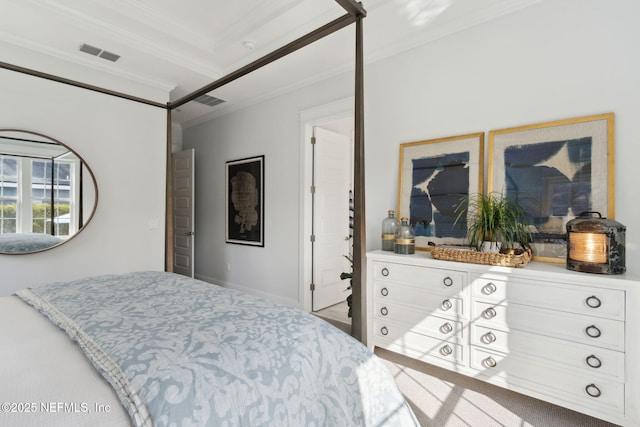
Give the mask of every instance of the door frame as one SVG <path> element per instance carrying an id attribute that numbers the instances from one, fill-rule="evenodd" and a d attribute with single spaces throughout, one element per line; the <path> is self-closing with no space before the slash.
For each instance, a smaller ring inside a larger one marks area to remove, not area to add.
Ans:
<path id="1" fill-rule="evenodd" d="M 177 251 L 176 244 L 178 242 L 176 229 L 178 228 L 176 222 L 178 205 L 177 200 L 178 194 L 175 183 L 176 176 L 175 163 L 178 156 L 183 156 L 189 160 L 190 166 L 190 199 L 189 206 L 190 210 L 189 214 L 190 230 L 187 232 L 190 246 L 190 257 L 189 261 L 190 269 L 190 273 L 189 277 L 195 278 L 195 149 L 191 148 L 172 153 L 171 159 L 172 199 L 172 225 L 171 229 L 172 235 L 172 272 L 176 272 L 176 264 L 175 259 Z"/>
<path id="2" fill-rule="evenodd" d="M 354 116 L 355 102 L 355 97 L 350 97 L 302 111 L 299 116 L 301 148 L 300 153 L 300 198 L 301 202 L 299 228 L 300 243 L 299 260 L 299 292 L 304 310 L 308 312 L 312 311 L 312 293 L 310 286 L 312 279 L 312 270 L 311 266 L 312 247 L 310 238 L 312 229 L 312 197 L 310 189 L 312 182 L 312 169 L 313 165 L 311 139 L 314 127 L 321 127 L 325 124 Z"/>

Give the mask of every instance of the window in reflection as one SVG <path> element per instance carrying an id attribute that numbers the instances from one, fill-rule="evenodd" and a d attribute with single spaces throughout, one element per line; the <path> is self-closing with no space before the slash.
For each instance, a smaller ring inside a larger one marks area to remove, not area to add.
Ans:
<path id="1" fill-rule="evenodd" d="M 17 206 L 18 202 L 17 193 L 18 180 L 17 165 L 17 159 L 5 157 L 0 157 L 0 233 L 15 233 L 17 226 Z"/>
<path id="2" fill-rule="evenodd" d="M 68 237 L 77 231 L 75 226 L 78 222 L 74 220 L 77 210 L 75 205 L 76 195 L 80 192 L 72 183 L 81 181 L 72 179 L 79 166 L 79 161 L 75 159 L 59 159 L 53 160 L 31 159 L 23 157 L 0 156 L 0 200 L 2 204 L 2 212 L 0 216 L 0 233 L 40 233 L 63 237 Z"/>
<path id="3" fill-rule="evenodd" d="M 0 129 L 0 254 L 23 254 L 39 252 L 59 245 L 67 241 L 83 229 L 92 218 L 97 204 L 98 190 L 92 171 L 71 148 L 47 136 L 27 131 L 8 129 Z"/>

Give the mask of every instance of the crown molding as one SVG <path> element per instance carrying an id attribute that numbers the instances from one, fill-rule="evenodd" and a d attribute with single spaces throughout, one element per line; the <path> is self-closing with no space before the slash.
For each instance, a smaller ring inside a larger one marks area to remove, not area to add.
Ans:
<path id="1" fill-rule="evenodd" d="M 183 49 L 172 49 L 161 43 L 140 36 L 136 34 L 94 18 L 91 16 L 68 7 L 64 5 L 57 0 L 30 0 L 31 3 L 72 21 L 78 27 L 101 33 L 105 38 L 115 40 L 125 45 L 131 46 L 148 54 L 176 65 L 180 67 L 188 68 L 195 72 L 199 73 L 206 76 L 213 76 L 220 75 L 221 71 L 216 67 L 211 66 L 211 64 L 194 58 L 193 56 L 183 54 Z"/>
<path id="2" fill-rule="evenodd" d="M 377 50 L 365 51 L 365 64 L 371 64 L 394 56 L 410 50 L 488 22 L 510 14 L 543 1 L 544 0 L 505 0 L 494 7 L 483 9 L 482 13 L 475 13 L 467 15 L 430 30 L 426 30 L 412 37 L 408 37 Z M 189 128 L 216 118 L 239 111 L 311 85 L 354 70 L 354 64 L 338 66 L 321 74 L 316 74 L 304 80 L 293 83 L 240 103 L 231 103 L 202 116 L 182 123 L 183 128 Z M 378 9 L 386 5 L 384 0 L 373 0 L 368 2 L 366 6 L 369 16 Z"/>
<path id="3" fill-rule="evenodd" d="M 479 11 L 461 16 L 455 19 L 439 25 L 435 25 L 431 28 L 429 28 L 377 49 L 368 51 L 365 57 L 368 63 L 375 62 L 404 52 L 435 41 L 469 29 L 513 13 L 538 3 L 544 0 L 504 0 L 499 4 L 485 8 Z M 382 6 L 382 2 L 378 1 L 375 7 Z"/>
<path id="4" fill-rule="evenodd" d="M 138 84 L 144 85 L 160 91 L 168 93 L 176 88 L 176 83 L 163 80 L 144 78 L 137 74 L 129 73 L 115 67 L 104 61 L 99 62 L 89 60 L 96 58 L 91 57 L 87 60 L 81 59 L 76 55 L 72 55 L 66 52 L 52 49 L 22 38 L 13 35 L 0 30 L 0 40 L 5 43 L 12 45 L 21 49 L 46 55 L 48 57 L 63 61 L 65 67 L 71 63 L 83 68 L 95 70 L 117 78 Z"/>
<path id="5" fill-rule="evenodd" d="M 134 0 L 111 0 L 108 2 L 100 2 L 101 5 L 109 8 L 115 13 L 123 14 L 122 11 L 126 9 L 126 15 L 130 18 L 135 19 L 141 25 L 150 27 L 157 32 L 162 33 L 169 37 L 180 39 L 185 43 L 194 46 L 211 55 L 215 54 L 215 41 L 210 38 L 207 34 L 196 31 L 190 26 L 185 23 L 177 21 L 174 17 L 168 16 L 158 13 L 153 9 Z M 97 0 L 84 0 L 91 1 L 97 4 Z"/>

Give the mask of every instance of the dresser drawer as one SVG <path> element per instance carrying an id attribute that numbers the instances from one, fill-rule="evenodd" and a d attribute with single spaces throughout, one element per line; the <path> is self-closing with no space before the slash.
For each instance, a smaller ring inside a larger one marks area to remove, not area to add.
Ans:
<path id="1" fill-rule="evenodd" d="M 477 346 L 511 355 L 522 356 L 537 360 L 541 363 L 561 369 L 573 371 L 577 375 L 587 375 L 617 381 L 624 381 L 625 375 L 625 368 L 624 353 L 585 344 L 573 343 L 565 340 L 547 337 L 535 334 L 513 330 L 509 332 L 491 329 L 476 324 L 471 327 L 471 344 Z"/>
<path id="2" fill-rule="evenodd" d="M 412 286 L 425 288 L 433 292 L 437 292 L 446 295 L 455 295 L 461 292 L 465 284 L 466 276 L 466 272 L 459 271 L 398 264 L 379 262 L 374 263 L 374 280 L 377 282 L 383 282 L 412 285 Z"/>
<path id="3" fill-rule="evenodd" d="M 478 377 L 490 379 L 493 383 L 511 388 L 515 385 L 527 389 L 531 389 L 549 396 L 551 401 L 556 401 L 560 399 L 580 405 L 587 408 L 598 408 L 617 415 L 624 414 L 624 383 L 587 375 L 577 375 L 572 371 L 554 368 L 529 358 L 508 354 L 488 351 L 481 348 L 471 347 L 470 366 L 478 371 Z"/>
<path id="4" fill-rule="evenodd" d="M 472 310 L 474 322 L 474 326 L 505 332 L 514 331 L 521 331 L 535 333 L 547 336 L 619 351 L 623 351 L 625 347 L 624 334 L 624 322 L 615 320 L 586 316 L 543 309 L 516 304 L 495 304 L 487 302 L 474 301 Z"/>
<path id="5" fill-rule="evenodd" d="M 428 362 L 433 358 L 445 361 L 450 362 L 452 367 L 460 363 L 466 363 L 466 359 L 464 349 L 462 345 L 454 341 L 445 341 L 422 334 L 414 330 L 408 330 L 404 327 L 399 328 L 387 322 L 381 323 L 376 321 L 374 324 L 374 337 L 375 345 L 416 359 Z M 382 328 L 388 328 L 389 332 L 385 335 Z"/>
<path id="6" fill-rule="evenodd" d="M 465 306 L 463 298 L 455 295 L 444 295 L 431 292 L 429 288 L 425 287 L 417 287 L 381 282 L 375 282 L 374 289 L 374 300 L 376 304 L 385 304 L 398 303 L 419 308 L 422 312 L 437 314 L 441 314 L 458 317 L 461 316 L 468 318 L 468 308 Z"/>
<path id="7" fill-rule="evenodd" d="M 377 332 L 383 335 L 394 339 L 401 335 L 406 331 L 410 330 L 425 335 L 444 340 L 455 339 L 459 341 L 464 337 L 464 328 L 462 322 L 427 314 L 416 310 L 394 306 L 389 306 L 389 315 L 385 316 L 381 315 L 375 317 L 374 324 Z M 383 311 L 382 306 L 378 306 L 378 312 Z"/>
<path id="8" fill-rule="evenodd" d="M 487 274 L 483 275 L 473 275 L 470 280 L 473 298 L 500 302 L 508 299 L 510 303 L 514 303 L 592 316 L 623 320 L 625 315 L 625 292 L 621 290 L 595 288 L 586 286 L 549 282 L 545 282 L 516 278 L 509 279 L 499 275 Z"/>

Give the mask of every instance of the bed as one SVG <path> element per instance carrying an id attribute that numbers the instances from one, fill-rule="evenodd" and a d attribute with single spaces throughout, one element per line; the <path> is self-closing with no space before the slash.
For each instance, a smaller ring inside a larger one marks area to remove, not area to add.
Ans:
<path id="1" fill-rule="evenodd" d="M 64 240 L 58 237 L 46 234 L 36 233 L 4 233 L 0 235 L 0 253 L 20 253 L 40 251 L 62 243 Z"/>
<path id="2" fill-rule="evenodd" d="M 0 381 L 1 425 L 5 419 L 13 426 L 207 426 L 418 426 L 416 419 L 383 363 L 362 344 L 323 320 L 303 311 L 240 292 L 175 274 L 162 272 L 139 272 L 121 275 L 106 275 L 24 289 L 9 297 L 0 298 L 0 339 L 4 346 L 0 360 Z"/>

